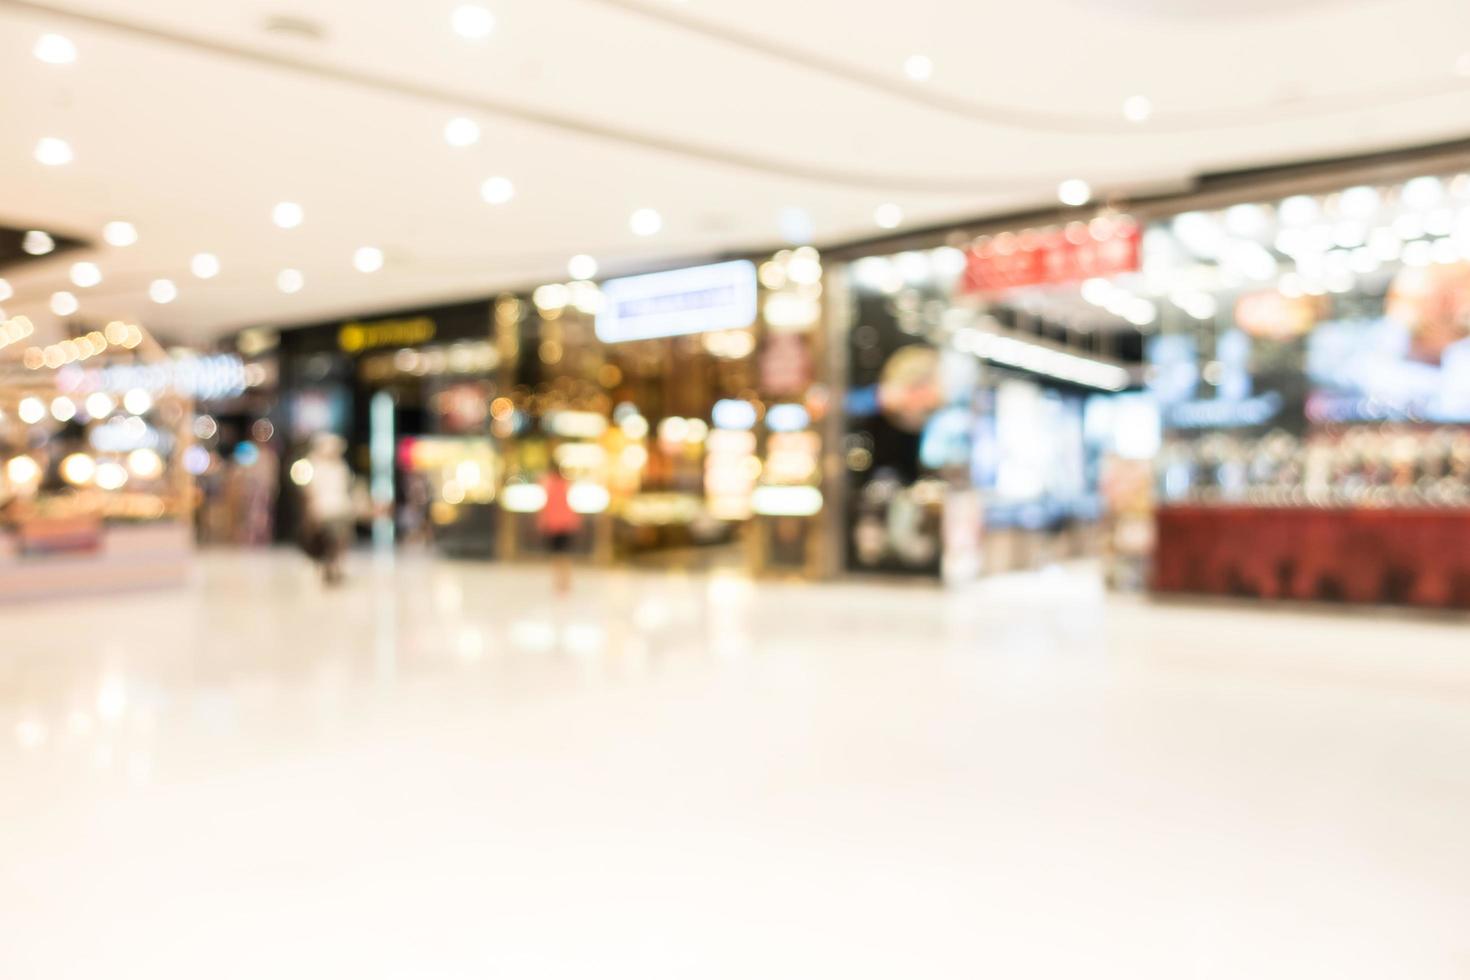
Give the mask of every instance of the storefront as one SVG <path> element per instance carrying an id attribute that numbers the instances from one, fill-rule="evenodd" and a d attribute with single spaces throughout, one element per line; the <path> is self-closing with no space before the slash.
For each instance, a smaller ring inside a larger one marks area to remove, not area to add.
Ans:
<path id="1" fill-rule="evenodd" d="M 193 461 L 200 449 L 193 442 L 195 399 L 219 393 L 243 394 L 249 383 L 240 359 L 166 353 L 138 324 L 115 320 L 94 331 L 81 327 L 56 338 L 42 338 L 25 317 L 0 321 L 0 564 L 0 594 L 10 600 L 82 595 L 182 583 L 192 563 Z"/>
<path id="2" fill-rule="evenodd" d="M 1090 554 L 1115 585 L 1170 592 L 1470 607 L 1470 172 L 1470 159 L 1459 151 L 1307 167 L 1202 181 L 1197 192 L 1112 208 L 1032 216 L 1034 220 L 915 238 L 902 250 L 853 249 L 843 276 L 853 307 L 841 324 L 850 361 L 844 460 L 848 473 L 848 569 L 958 578 Z"/>
<path id="3" fill-rule="evenodd" d="M 1157 464 L 1159 506 L 1154 586 L 1164 592 L 1202 592 L 1318 600 L 1470 607 L 1470 176 L 1459 165 L 1398 179 L 1392 174 L 1347 175 L 1327 187 L 1309 185 L 1286 196 L 1241 195 L 1235 203 L 1186 211 L 1150 226 L 1147 272 L 1182 289 L 1149 347 L 1150 393 L 1161 410 L 1166 436 Z"/>
<path id="4" fill-rule="evenodd" d="M 851 301 L 843 329 L 849 362 L 843 464 L 847 472 L 846 566 L 851 572 L 914 575 L 960 581 L 981 573 L 1032 568 L 1098 551 L 1105 466 L 1132 415 L 1119 409 L 1141 375 L 1141 308 L 1096 316 L 1077 296 L 1084 280 L 1132 273 L 1139 268 L 1140 229 L 1130 215 L 1107 213 L 1082 221 L 944 235 L 945 245 L 920 242 L 900 252 L 854 254 L 843 278 Z"/>
<path id="5" fill-rule="evenodd" d="M 586 559 L 699 567 L 723 564 L 808 576 L 827 574 L 830 564 L 825 535 L 822 454 L 829 407 L 820 258 L 814 249 L 803 249 L 613 279 L 545 284 L 526 294 L 505 294 L 491 301 L 283 331 L 279 336 L 283 403 L 276 425 L 286 433 L 291 459 L 304 457 L 314 433 L 331 430 L 348 438 L 354 469 L 363 476 L 379 536 L 426 537 L 450 553 L 512 559 L 544 552 L 536 516 L 544 504 L 543 478 L 553 466 L 571 481 L 570 505 L 584 517 L 571 548 Z"/>

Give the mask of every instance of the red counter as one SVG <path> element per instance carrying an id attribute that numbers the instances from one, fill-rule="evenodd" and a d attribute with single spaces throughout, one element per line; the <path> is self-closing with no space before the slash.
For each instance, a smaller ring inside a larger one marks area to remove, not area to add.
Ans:
<path id="1" fill-rule="evenodd" d="M 1152 586 L 1155 592 L 1216 594 L 1470 609 L 1470 510 L 1397 510 L 1180 506 L 1159 509 Z"/>

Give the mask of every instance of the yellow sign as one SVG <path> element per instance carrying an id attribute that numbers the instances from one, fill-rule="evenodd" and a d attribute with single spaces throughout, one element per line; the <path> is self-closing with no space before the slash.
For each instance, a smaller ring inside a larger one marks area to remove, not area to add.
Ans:
<path id="1" fill-rule="evenodd" d="M 387 347 L 407 347 L 423 343 L 434 338 L 436 331 L 435 320 L 426 316 L 407 319 L 375 321 L 367 323 L 353 322 L 344 324 L 340 327 L 338 335 L 339 348 L 346 353 L 356 353 L 364 350 Z"/>

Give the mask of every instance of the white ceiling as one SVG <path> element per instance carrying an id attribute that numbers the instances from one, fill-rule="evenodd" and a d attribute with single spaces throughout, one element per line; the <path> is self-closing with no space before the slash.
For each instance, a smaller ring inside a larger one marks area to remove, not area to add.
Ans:
<path id="1" fill-rule="evenodd" d="M 413 303 L 468 297 L 563 276 L 569 255 L 590 252 L 611 272 L 656 262 L 778 244 L 783 207 L 810 213 L 818 245 L 872 233 L 875 206 L 899 203 L 910 226 L 1051 202 L 1060 179 L 1083 176 L 1103 193 L 1177 183 L 1203 171 L 1470 134 L 1470 80 L 1453 71 L 1470 42 L 1470 6 L 1459 0 L 1300 0 L 1271 3 L 908 0 L 902 4 L 820 0 L 483 0 L 498 20 L 488 40 L 467 42 L 448 28 L 454 0 L 0 0 L 0 225 L 39 226 L 96 241 L 109 219 L 135 222 L 140 243 L 46 260 L 6 274 L 17 294 L 4 308 L 47 322 L 46 302 L 79 257 L 97 260 L 106 279 L 80 294 L 83 318 L 134 317 L 168 336 L 201 340 L 246 324 L 298 322 Z M 77 44 L 76 64 L 48 66 L 30 54 L 42 32 L 62 33 Z M 281 14 L 320 23 L 326 38 L 315 42 L 265 32 L 264 21 Z M 460 113 L 480 121 L 480 144 L 454 150 L 441 137 L 445 121 Z M 32 159 L 41 136 L 69 140 L 76 161 L 51 169 Z M 478 186 L 492 174 L 511 178 L 518 194 L 502 207 L 482 203 Z M 639 206 L 659 209 L 665 227 L 652 239 L 633 236 L 627 218 Z M 204 249 L 220 255 L 224 273 L 207 283 L 189 276 L 189 256 Z M 272 226 L 271 207 L 283 199 L 301 203 L 307 220 L 291 232 Z M 368 276 L 351 268 L 353 250 L 368 243 L 386 251 L 386 268 Z M 1122 119 L 1123 99 L 1139 93 L 1151 98 L 1156 114 L 1141 126 Z M 147 283 L 160 276 L 178 281 L 179 300 L 165 307 L 147 300 Z M 936 69 L 927 83 L 907 79 L 902 65 L 915 52 L 930 56 Z M 274 285 L 285 266 L 305 272 L 305 290 L 285 296 Z"/>

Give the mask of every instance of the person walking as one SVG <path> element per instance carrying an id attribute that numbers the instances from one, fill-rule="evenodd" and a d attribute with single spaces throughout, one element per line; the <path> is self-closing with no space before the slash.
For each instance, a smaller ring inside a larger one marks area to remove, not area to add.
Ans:
<path id="1" fill-rule="evenodd" d="M 571 506 L 569 500 L 570 484 L 554 462 L 540 483 L 545 495 L 545 503 L 538 516 L 538 529 L 551 556 L 553 577 L 553 589 L 557 595 L 566 595 L 571 589 L 571 552 L 576 534 L 582 529 L 582 519 Z"/>
<path id="2" fill-rule="evenodd" d="M 341 437 L 327 432 L 315 436 L 307 461 L 310 465 L 310 478 L 304 485 L 305 505 L 305 538 L 308 551 L 318 564 L 325 584 L 336 585 L 343 580 L 342 559 L 354 528 L 355 512 L 352 494 L 353 476 L 344 456 L 345 444 Z"/>

